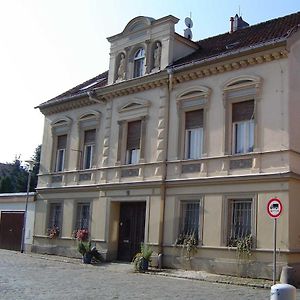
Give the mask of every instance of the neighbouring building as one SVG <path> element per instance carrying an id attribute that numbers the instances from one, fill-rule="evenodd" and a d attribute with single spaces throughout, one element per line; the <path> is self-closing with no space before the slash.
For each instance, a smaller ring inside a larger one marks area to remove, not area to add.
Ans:
<path id="1" fill-rule="evenodd" d="M 22 234 L 26 205 L 27 193 L 4 193 L 0 195 L 0 248 L 3 249 L 14 250 L 18 251 L 21 250 Z M 35 201 L 36 195 L 31 191 L 28 195 L 27 211 L 25 228 L 24 243 L 24 251 L 31 251 L 33 240 L 34 221 L 35 215 Z"/>
<path id="2" fill-rule="evenodd" d="M 278 221 L 278 270 L 287 265 L 294 267 L 295 277 L 300 278 L 300 219 L 297 214 L 300 210 L 300 122 L 300 12 L 251 26 L 239 17 L 232 18 L 230 32 L 195 42 L 176 33 L 174 28 L 179 19 L 170 15 L 157 20 L 147 17 L 137 17 L 130 21 L 121 33 L 108 38 L 110 45 L 109 70 L 38 106 L 45 117 L 44 134 L 37 196 L 34 241 L 35 251 L 65 255 L 76 255 L 76 242 L 73 236 L 74 230 L 85 228 L 89 230 L 91 240 L 95 243 L 107 260 L 121 260 L 130 261 L 142 242 L 150 244 L 163 258 L 163 265 L 169 267 L 185 267 L 185 261 L 182 257 L 182 245 L 178 245 L 178 240 L 193 235 L 198 246 L 191 263 L 193 268 L 218 273 L 267 278 L 272 278 L 273 221 L 267 214 L 267 203 L 271 197 L 279 197 L 283 204 L 283 212 Z M 237 259 L 236 244 L 249 236 L 251 240 L 251 256 L 247 259 Z M 46 232 L 52 225 L 60 228 L 59 238 L 50 239 Z"/>

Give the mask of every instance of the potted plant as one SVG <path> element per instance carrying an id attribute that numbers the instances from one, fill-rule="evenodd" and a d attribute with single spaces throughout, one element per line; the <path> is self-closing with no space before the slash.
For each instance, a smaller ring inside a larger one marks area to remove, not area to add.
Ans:
<path id="1" fill-rule="evenodd" d="M 48 231 L 48 237 L 51 239 L 57 238 L 59 236 L 60 232 L 60 231 L 59 227 L 58 227 L 54 225 L 52 228 L 48 228 L 47 233 Z"/>
<path id="2" fill-rule="evenodd" d="M 153 250 L 147 244 L 141 243 L 140 250 L 140 252 L 139 252 L 134 256 L 133 261 L 135 271 L 142 272 L 148 271 L 149 263 L 151 260 L 151 256 L 153 252 Z"/>
<path id="3" fill-rule="evenodd" d="M 175 243 L 177 245 L 182 245 L 185 253 L 184 255 L 187 260 L 190 261 L 192 256 L 194 256 L 197 252 L 198 248 L 198 240 L 193 232 L 190 234 L 179 234 L 179 235 Z"/>
<path id="4" fill-rule="evenodd" d="M 78 230 L 76 233 L 76 237 L 78 241 L 78 245 L 77 248 L 79 252 L 82 256 L 82 262 L 86 264 L 90 264 L 93 260 L 97 262 L 99 262 L 103 260 L 101 255 L 97 250 L 95 246 L 92 247 L 91 243 L 92 242 L 88 240 L 88 231 L 85 229 L 81 229 L 83 230 Z"/>

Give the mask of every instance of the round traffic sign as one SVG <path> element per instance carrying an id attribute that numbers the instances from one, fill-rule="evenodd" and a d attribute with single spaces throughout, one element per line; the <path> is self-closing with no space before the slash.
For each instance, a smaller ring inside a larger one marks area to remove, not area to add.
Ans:
<path id="1" fill-rule="evenodd" d="M 279 198 L 273 198 L 269 200 L 267 206 L 267 211 L 270 217 L 273 218 L 278 218 L 280 215 L 282 211 L 283 207 L 281 202 Z"/>

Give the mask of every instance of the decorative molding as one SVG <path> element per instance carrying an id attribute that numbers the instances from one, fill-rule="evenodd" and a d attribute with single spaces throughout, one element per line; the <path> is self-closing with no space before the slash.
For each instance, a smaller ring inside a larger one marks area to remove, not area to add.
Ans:
<path id="1" fill-rule="evenodd" d="M 261 54 L 253 54 L 245 58 L 237 57 L 229 62 L 228 59 L 218 63 L 216 63 L 211 66 L 194 67 L 194 68 L 187 71 L 179 71 L 173 75 L 172 82 L 173 85 L 179 84 L 184 82 L 214 75 L 251 66 L 258 64 L 266 63 L 288 57 L 288 51 L 282 47 L 281 49 L 276 50 L 272 49 L 268 52 Z M 116 97 L 129 95 L 143 91 L 159 87 L 168 85 L 168 78 L 166 70 L 160 72 L 129 80 L 124 81 L 117 84 L 109 85 L 98 89 L 97 93 L 99 97 L 107 101 L 108 101 Z M 41 112 L 45 115 L 49 115 L 73 109 L 96 104 L 92 101 L 84 94 L 80 94 L 71 97 L 62 102 L 58 100 L 52 104 L 49 103 L 49 106 L 41 108 Z"/>
<path id="2" fill-rule="evenodd" d="M 231 170 L 236 169 L 243 169 L 252 168 L 253 161 L 252 158 L 248 158 L 250 159 L 238 159 L 230 160 L 229 167 Z"/>
<path id="3" fill-rule="evenodd" d="M 139 168 L 135 168 L 133 169 L 122 169 L 121 172 L 121 177 L 135 177 L 139 176 Z"/>
<path id="4" fill-rule="evenodd" d="M 183 163 L 181 172 L 184 173 L 199 173 L 200 171 L 200 164 L 198 163 L 194 164 L 184 164 Z"/>

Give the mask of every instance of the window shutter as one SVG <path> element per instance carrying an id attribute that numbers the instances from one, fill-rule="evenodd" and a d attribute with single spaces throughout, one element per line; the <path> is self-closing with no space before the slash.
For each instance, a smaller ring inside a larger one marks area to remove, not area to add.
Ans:
<path id="1" fill-rule="evenodd" d="M 249 120 L 253 119 L 254 111 L 254 100 L 248 100 L 250 101 L 245 101 L 237 103 L 233 103 L 232 108 L 232 122 L 236 122 Z"/>
<path id="2" fill-rule="evenodd" d="M 200 110 L 196 110 L 188 112 L 185 113 L 185 119 L 186 117 L 185 124 L 185 129 L 191 129 L 196 128 L 203 127 L 203 109 L 198 109 Z"/>
<path id="3" fill-rule="evenodd" d="M 66 149 L 67 135 L 60 135 L 62 136 L 58 136 L 57 139 L 57 149 Z"/>
<path id="4" fill-rule="evenodd" d="M 140 120 L 138 121 L 130 122 L 128 123 L 127 138 L 127 150 L 138 149 L 140 148 L 140 144 L 141 128 L 141 122 Z"/>
<path id="5" fill-rule="evenodd" d="M 94 129 L 90 130 L 88 130 L 84 132 L 84 144 L 96 143 L 95 142 L 95 140 L 96 130 Z"/>

